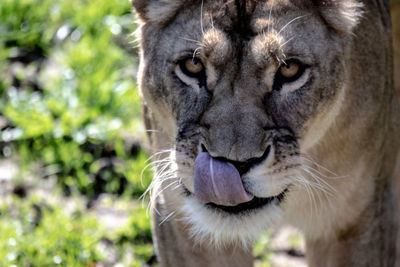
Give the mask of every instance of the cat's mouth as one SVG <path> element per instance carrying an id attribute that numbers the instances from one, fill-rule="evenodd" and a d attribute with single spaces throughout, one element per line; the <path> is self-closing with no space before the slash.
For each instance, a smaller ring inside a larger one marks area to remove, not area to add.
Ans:
<path id="1" fill-rule="evenodd" d="M 278 205 L 284 200 L 285 196 L 289 190 L 289 188 L 284 189 L 279 195 L 263 198 L 255 197 L 251 200 L 234 206 L 228 206 L 220 205 L 210 202 L 203 205 L 210 209 L 218 210 L 224 212 L 231 214 L 237 215 L 238 214 L 255 210 L 260 209 L 268 205 L 273 204 Z M 183 187 L 186 195 L 191 196 L 193 195 L 184 185 Z"/>
<path id="2" fill-rule="evenodd" d="M 219 205 L 212 203 L 207 203 L 206 206 L 211 208 L 218 209 L 231 214 L 238 214 L 244 212 L 262 208 L 263 207 L 269 204 L 277 204 L 281 203 L 284 198 L 286 193 L 287 193 L 288 189 L 283 190 L 279 195 L 265 198 L 261 198 L 255 197 L 250 201 L 238 204 L 239 205 L 233 206 L 227 206 Z"/>

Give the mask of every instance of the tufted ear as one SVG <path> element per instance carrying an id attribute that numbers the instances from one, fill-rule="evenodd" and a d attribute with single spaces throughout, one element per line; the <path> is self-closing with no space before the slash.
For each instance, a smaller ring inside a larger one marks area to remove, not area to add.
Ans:
<path id="1" fill-rule="evenodd" d="M 356 0 L 313 0 L 315 5 L 318 7 L 321 15 L 330 26 L 340 33 L 345 34 L 351 33 L 354 28 L 358 23 L 363 13 L 363 4 Z"/>
<path id="2" fill-rule="evenodd" d="M 150 21 L 155 22 L 161 23 L 165 23 L 175 15 L 179 9 L 183 4 L 184 0 L 131 0 L 132 5 L 135 9 L 139 19 L 144 22 Z"/>

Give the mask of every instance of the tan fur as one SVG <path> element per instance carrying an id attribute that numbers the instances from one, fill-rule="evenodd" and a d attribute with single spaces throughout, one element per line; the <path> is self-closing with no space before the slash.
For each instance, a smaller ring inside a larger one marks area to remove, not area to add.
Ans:
<path id="1" fill-rule="evenodd" d="M 399 98 L 400 98 L 400 0 L 394 0 L 391 7 L 393 31 L 393 44 L 394 52 L 393 56 L 394 60 L 394 85 Z"/>
<path id="2" fill-rule="evenodd" d="M 393 171 L 398 150 L 399 105 L 393 87 L 391 27 L 388 1 L 324 0 L 268 0 L 262 1 L 246 0 L 225 1 L 197 0 L 132 0 L 141 20 L 138 36 L 141 42 L 139 82 L 143 103 L 147 129 L 151 130 L 150 137 L 154 153 L 168 148 L 168 153 L 159 153 L 152 191 L 152 208 L 154 240 L 161 266 L 252 266 L 251 243 L 266 229 L 288 223 L 301 229 L 306 237 L 308 261 L 311 267 L 361 266 L 394 266 L 396 257 L 395 240 L 397 225 L 393 181 L 400 173 Z M 260 157 L 270 148 L 267 158 L 242 175 L 243 185 L 247 191 L 260 198 L 276 196 L 287 189 L 283 201 L 237 215 L 210 208 L 200 203 L 194 195 L 193 176 L 194 161 L 202 146 L 213 156 L 241 162 Z M 301 77 L 294 81 L 276 86 L 278 67 L 294 57 L 308 66 Z M 195 57 L 201 60 L 206 70 L 207 79 L 204 85 L 183 73 L 178 65 L 181 59 Z M 398 17 L 397 2 L 392 2 L 394 21 Z M 400 43 L 395 35 L 395 44 Z"/>
<path id="3" fill-rule="evenodd" d="M 393 0 L 391 3 L 392 27 L 393 37 L 393 43 L 394 73 L 394 84 L 395 90 L 397 94 L 398 99 L 400 100 L 400 0 Z M 397 200 L 399 204 L 400 198 L 400 180 L 398 177 L 400 173 L 400 153 L 398 153 L 397 160 L 397 164 L 394 173 L 395 182 L 397 190 Z M 399 230 L 397 240 L 397 257 L 396 266 L 400 267 L 400 232 Z M 397 205 L 400 207 L 400 204 Z M 400 222 L 400 218 L 398 221 Z"/>

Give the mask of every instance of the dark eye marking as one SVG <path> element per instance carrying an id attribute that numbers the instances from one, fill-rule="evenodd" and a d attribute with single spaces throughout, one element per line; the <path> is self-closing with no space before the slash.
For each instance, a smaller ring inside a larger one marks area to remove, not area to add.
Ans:
<path id="1" fill-rule="evenodd" d="M 179 67 L 183 74 L 191 78 L 196 78 L 199 82 L 199 86 L 201 87 L 205 85 L 206 79 L 206 74 L 204 65 L 201 60 L 195 57 L 191 57 L 189 58 L 185 58 L 179 61 L 178 62 Z"/>

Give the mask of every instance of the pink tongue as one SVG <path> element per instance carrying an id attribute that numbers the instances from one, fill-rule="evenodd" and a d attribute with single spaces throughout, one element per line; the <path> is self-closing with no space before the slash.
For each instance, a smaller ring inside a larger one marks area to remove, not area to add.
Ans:
<path id="1" fill-rule="evenodd" d="M 231 163 L 212 158 L 208 152 L 200 152 L 195 161 L 194 188 L 194 192 L 199 201 L 205 203 L 209 203 L 211 202 L 219 205 L 230 206 L 234 206 L 252 200 L 254 196 L 246 192 L 243 186 L 240 175 L 236 168 Z"/>

